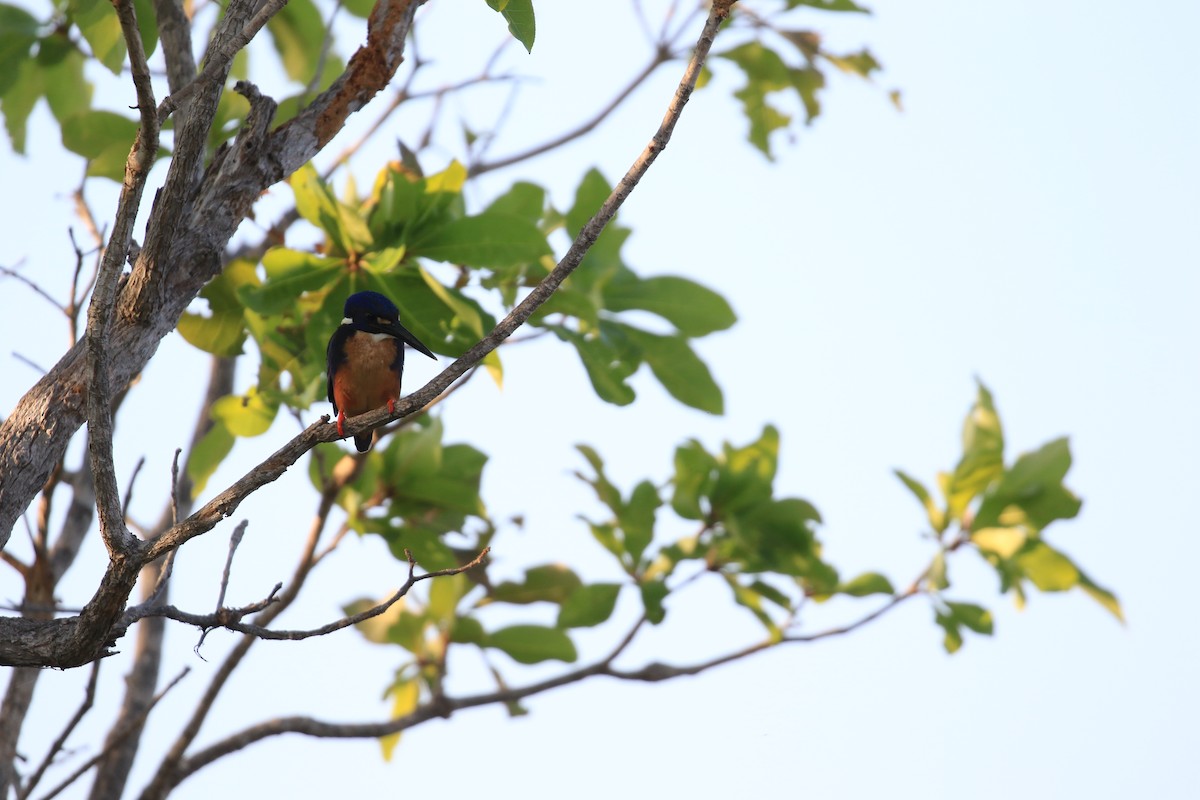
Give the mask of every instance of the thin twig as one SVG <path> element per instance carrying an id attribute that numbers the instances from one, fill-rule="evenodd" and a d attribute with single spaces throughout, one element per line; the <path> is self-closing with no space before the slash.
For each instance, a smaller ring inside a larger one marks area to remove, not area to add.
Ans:
<path id="1" fill-rule="evenodd" d="M 661 65 L 671 60 L 672 56 L 669 49 L 663 47 L 656 50 L 653 58 L 611 101 L 591 118 L 569 131 L 553 139 L 513 155 L 492 161 L 475 164 L 469 168 L 469 175 L 475 176 L 506 167 L 532 158 L 558 148 L 590 132 L 610 118 L 613 112 Z"/>
<path id="2" fill-rule="evenodd" d="M 222 615 L 225 607 L 224 605 L 231 573 L 233 559 L 237 549 L 241 542 L 249 520 L 244 520 L 235 527 L 231 535 L 226 559 L 220 583 L 215 615 L 219 619 Z M 217 626 L 203 628 L 199 639 L 194 649 L 198 653 L 208 633 Z M 260 608 L 247 613 L 256 613 Z M 281 587 L 277 584 L 276 591 Z M 276 592 L 271 592 L 273 597 Z"/>
<path id="3" fill-rule="evenodd" d="M 18 352 L 14 351 L 11 354 L 13 358 L 27 365 L 43 375 L 47 374 L 47 370 L 29 358 Z"/>
<path id="4" fill-rule="evenodd" d="M 213 42 L 216 52 L 206 52 L 204 56 L 204 68 L 192 81 L 166 97 L 159 106 L 157 114 L 160 124 L 179 107 L 180 102 L 191 95 L 203 84 L 223 77 L 228 66 L 236 55 L 251 41 L 268 21 L 285 6 L 288 0 L 267 0 L 253 17 L 239 31 L 230 34 L 226 40 L 220 43 L 215 38 Z"/>
<path id="5" fill-rule="evenodd" d="M 145 457 L 143 456 L 136 462 L 127 485 L 127 487 L 122 504 L 122 510 L 123 516 L 128 517 L 135 483 L 138 476 L 145 463 Z"/>
<path id="6" fill-rule="evenodd" d="M 18 793 L 18 797 L 22 799 L 27 798 L 31 795 L 58 753 L 62 750 L 68 738 L 82 719 L 91 708 L 94 702 L 96 688 L 101 661 L 93 662 L 83 701 L 62 732 L 52 744 L 46 755 L 38 767 Z"/>
<path id="7" fill-rule="evenodd" d="M 42 796 L 41 800 L 50 800 L 61 792 L 98 763 L 107 753 L 120 742 L 120 737 L 112 737 L 98 753 L 78 768 L 62 782 L 47 794 Z M 190 667 L 185 667 L 163 690 L 157 693 L 136 722 L 141 724 L 160 700 L 184 678 L 190 671 Z"/>
<path id="8" fill-rule="evenodd" d="M 13 278 L 22 283 L 52 305 L 62 313 L 66 314 L 67 312 L 63 305 L 35 282 L 23 275 L 14 268 L 4 266 L 0 266 L 0 274 Z"/>
<path id="9" fill-rule="evenodd" d="M 490 548 L 484 548 L 477 557 L 466 565 L 415 575 L 416 560 L 405 550 L 409 563 L 409 575 L 404 584 L 386 600 L 362 612 L 344 617 L 313 629 L 297 630 L 277 630 L 239 621 L 243 616 L 260 610 L 273 602 L 273 596 L 246 609 L 221 609 L 213 614 L 198 615 L 181 611 L 170 606 L 162 606 L 146 610 L 142 616 L 163 616 L 181 622 L 203 628 L 222 628 L 256 637 L 260 639 L 297 641 L 329 634 L 360 623 L 384 613 L 407 594 L 416 583 L 424 580 L 463 573 L 478 566 L 490 552 Z"/>

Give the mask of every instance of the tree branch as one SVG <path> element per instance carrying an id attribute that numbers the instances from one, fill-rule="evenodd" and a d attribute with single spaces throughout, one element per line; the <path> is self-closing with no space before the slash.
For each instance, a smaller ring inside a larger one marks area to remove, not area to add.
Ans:
<path id="1" fill-rule="evenodd" d="M 343 76 L 297 117 L 272 133 L 269 127 L 274 101 L 251 93 L 251 111 L 237 139 L 220 151 L 200 178 L 200 171 L 223 80 L 194 83 L 189 112 L 177 127 L 172 161 L 148 223 L 146 241 L 120 300 L 111 335 L 112 355 L 110 391 L 117 391 L 145 366 L 162 338 L 174 329 L 181 314 L 206 282 L 220 272 L 224 247 L 262 192 L 310 159 L 354 110 L 360 107 L 389 82 L 400 60 L 405 37 L 420 0 L 379 0 L 370 20 L 367 44 L 355 55 Z M 0 549 L 7 543 L 16 520 L 38 491 L 86 415 L 84 404 L 87 375 L 85 348 L 76 346 L 30 389 L 0 426 Z M 234 2 L 227 12 L 218 33 L 244 30 L 247 3 Z"/>
<path id="2" fill-rule="evenodd" d="M 485 547 L 471 562 L 461 566 L 418 575 L 414 574 L 416 563 L 410 552 L 405 551 L 409 564 L 409 575 L 404 584 L 386 600 L 370 608 L 356 614 L 344 617 L 313 629 L 295 630 L 277 630 L 239 621 L 245 616 L 262 610 L 274 602 L 274 590 L 268 598 L 241 609 L 220 608 L 212 614 L 192 614 L 170 606 L 154 606 L 137 612 L 138 618 L 150 616 L 162 616 L 204 629 L 223 628 L 255 637 L 260 639 L 297 641 L 329 634 L 363 622 L 385 612 L 406 595 L 416 583 L 428 579 L 459 574 L 478 567 L 491 550 Z"/>
<path id="3" fill-rule="evenodd" d="M 541 144 L 515 154 L 492 161 L 475 164 L 469 167 L 468 174 L 472 177 L 519 163 L 558 148 L 592 131 L 607 119 L 658 67 L 671 59 L 670 51 L 665 47 L 660 47 L 651 60 L 609 103 L 590 119 L 582 123 L 575 128 Z"/>
<path id="4" fill-rule="evenodd" d="M 60 735 L 55 739 L 43 760 L 18 793 L 19 800 L 24 800 L 30 796 L 54 760 L 55 756 L 61 751 L 70 735 L 91 708 L 94 702 L 96 686 L 101 662 L 93 662 L 84 698 L 79 707 Z"/>

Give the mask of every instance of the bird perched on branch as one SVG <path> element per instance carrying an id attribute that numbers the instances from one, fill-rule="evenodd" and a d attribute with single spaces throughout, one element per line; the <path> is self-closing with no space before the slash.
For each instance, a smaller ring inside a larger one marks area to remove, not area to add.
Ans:
<path id="1" fill-rule="evenodd" d="M 347 416 L 353 417 L 384 406 L 392 413 L 400 396 L 405 343 L 431 358 L 436 358 L 432 352 L 398 321 L 399 310 L 391 300 L 378 292 L 364 291 L 350 296 L 345 303 L 343 320 L 330 339 L 327 349 L 327 380 L 328 396 L 337 414 L 337 428 L 340 436 L 345 436 L 343 425 Z M 370 449 L 373 432 L 368 431 L 354 436 L 355 446 L 361 453 Z"/>

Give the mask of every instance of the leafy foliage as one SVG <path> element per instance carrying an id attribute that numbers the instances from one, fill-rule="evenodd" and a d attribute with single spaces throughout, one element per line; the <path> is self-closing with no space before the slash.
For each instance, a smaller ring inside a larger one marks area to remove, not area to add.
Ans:
<path id="1" fill-rule="evenodd" d="M 962 644 L 961 628 L 985 634 L 992 633 L 991 616 L 978 607 L 940 600 L 940 593 L 951 585 L 947 572 L 947 555 L 963 546 L 976 550 L 996 571 L 1002 592 L 1013 594 L 1019 606 L 1025 605 L 1029 585 L 1043 592 L 1060 592 L 1079 587 L 1119 619 L 1124 615 L 1114 594 L 1097 584 L 1062 553 L 1044 540 L 1044 530 L 1053 522 L 1076 517 L 1083 503 L 1062 483 L 1072 462 L 1067 439 L 1056 439 L 1033 452 L 1020 455 L 1009 467 L 1004 464 L 1004 433 L 990 391 L 980 383 L 977 398 L 963 425 L 962 454 L 954 470 L 937 474 L 943 501 L 939 504 L 921 482 L 898 470 L 897 475 L 921 504 L 940 547 L 924 577 L 927 588 L 937 596 L 935 620 L 946 632 L 945 647 L 952 653 Z"/>

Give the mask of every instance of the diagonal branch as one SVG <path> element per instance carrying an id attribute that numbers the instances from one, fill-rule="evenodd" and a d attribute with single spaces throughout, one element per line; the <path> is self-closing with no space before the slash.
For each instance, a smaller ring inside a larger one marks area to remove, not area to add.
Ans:
<path id="1" fill-rule="evenodd" d="M 274 105 L 268 98 L 251 98 L 251 113 L 236 140 L 220 150 L 204 170 L 207 141 L 224 80 L 197 83 L 189 99 L 189 112 L 177 127 L 171 163 L 147 225 L 146 241 L 125 289 L 121 292 L 111 334 L 113 357 L 109 391 L 119 391 L 147 364 L 162 338 L 175 329 L 181 314 L 207 281 L 220 272 L 224 248 L 263 191 L 312 158 L 349 116 L 389 83 L 398 64 L 418 0 L 377 0 L 366 41 L 341 78 L 297 117 L 274 132 L 269 128 Z M 84 405 L 88 369 L 85 348 L 77 344 L 27 392 L 0 426 L 0 549 L 6 544 L 16 521 L 41 487 L 87 415 Z M 252 4 L 233 0 L 213 41 L 221 40 L 230 31 L 243 31 Z"/>
<path id="2" fill-rule="evenodd" d="M 381 408 L 346 421 L 346 433 L 351 435 L 373 429 L 388 421 L 415 413 L 431 402 L 523 325 L 575 269 L 628 196 L 666 146 L 685 105 L 692 92 L 719 26 L 728 13 L 730 3 L 719 2 L 714 5 L 662 122 L 650 141 L 595 214 L 581 229 L 567 252 L 552 271 L 484 338 L 423 387 L 397 404 L 393 414 Z M 151 556 L 156 557 L 209 530 L 234 511 L 246 497 L 279 477 L 306 452 L 319 443 L 334 441 L 339 437 L 324 416 L 183 522 L 152 542 L 149 549 Z"/>
<path id="3" fill-rule="evenodd" d="M 136 610 L 136 617 L 161 616 L 208 630 L 219 627 L 249 635 L 260 639 L 296 641 L 329 634 L 358 624 L 383 613 L 408 594 L 412 587 L 420 581 L 463 573 L 479 566 L 490 552 L 490 548 L 484 548 L 472 561 L 461 566 L 415 575 L 416 562 L 409 551 L 405 551 L 409 566 L 409 573 L 406 582 L 387 599 L 370 608 L 356 614 L 347 616 L 313 629 L 297 630 L 277 630 L 239 621 L 246 615 L 258 612 L 274 602 L 278 585 L 268 598 L 241 609 L 219 608 L 217 612 L 210 614 L 194 614 L 182 611 L 171 606 L 154 606 Z"/>
<path id="4" fill-rule="evenodd" d="M 103 583 L 80 614 L 81 625 L 72 632 L 78 649 L 96 648 L 96 643 L 79 636 L 80 630 L 110 628 L 122 611 L 141 565 L 137 558 L 142 546 L 126 526 L 113 464 L 112 398 L 109 376 L 111 325 L 116 303 L 119 279 L 132 241 L 132 232 L 145 183 L 158 149 L 159 132 L 148 68 L 131 0 L 118 0 L 116 8 L 129 53 L 142 124 L 126 162 L 125 174 L 112 233 L 101 263 L 89 308 L 85 338 L 89 371 L 87 399 L 88 447 L 102 538 L 111 560 Z"/>
<path id="5" fill-rule="evenodd" d="M 264 739 L 288 733 L 296 733 L 323 738 L 376 738 L 402 732 L 438 717 L 445 717 L 456 711 L 491 705 L 514 703 L 548 691 L 598 676 L 605 676 L 626 681 L 657 682 L 695 675 L 785 644 L 809 643 L 850 633 L 871 623 L 920 592 L 916 582 L 909 589 L 895 596 L 887 603 L 852 623 L 811 634 L 780 639 L 769 638 L 746 647 L 703 662 L 681 666 L 651 663 L 637 670 L 622 670 L 614 667 L 613 662 L 630 645 L 645 622 L 644 617 L 638 621 L 609 655 L 591 664 L 533 684 L 456 698 L 442 697 L 404 716 L 379 722 L 359 723 L 334 723 L 301 716 L 273 719 L 245 729 L 198 752 L 180 764 L 180 781 L 222 757 Z"/>

